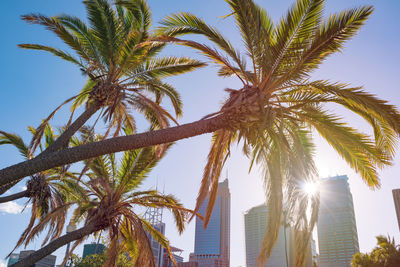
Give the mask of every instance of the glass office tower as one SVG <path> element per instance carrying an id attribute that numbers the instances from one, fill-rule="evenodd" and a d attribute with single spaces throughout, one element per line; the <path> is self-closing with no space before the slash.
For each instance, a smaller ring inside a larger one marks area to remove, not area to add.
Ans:
<path id="1" fill-rule="evenodd" d="M 357 231 L 352 196 L 349 186 L 347 176 L 338 176 L 325 179 L 321 181 L 321 198 L 318 225 L 318 230 L 319 250 L 320 254 L 318 267 L 350 267 L 353 255 L 359 252 L 359 247 Z"/>
<path id="2" fill-rule="evenodd" d="M 202 221 L 198 218 L 196 218 L 195 240 L 195 247 L 193 256 L 190 260 L 197 262 L 199 267 L 229 267 L 230 251 L 230 195 L 227 178 L 224 182 L 219 183 L 217 199 L 207 228 L 205 229 Z M 204 216 L 208 201 L 207 199 L 201 207 L 199 211 Z"/>
<path id="3" fill-rule="evenodd" d="M 261 250 L 262 243 L 266 232 L 268 209 L 266 205 L 262 205 L 251 208 L 244 214 L 246 254 L 246 263 L 247 267 L 251 267 L 256 266 L 258 256 Z M 272 267 L 294 266 L 294 255 L 295 251 L 294 240 L 294 234 L 290 227 L 285 228 L 282 226 L 279 231 L 278 239 L 265 266 Z"/>

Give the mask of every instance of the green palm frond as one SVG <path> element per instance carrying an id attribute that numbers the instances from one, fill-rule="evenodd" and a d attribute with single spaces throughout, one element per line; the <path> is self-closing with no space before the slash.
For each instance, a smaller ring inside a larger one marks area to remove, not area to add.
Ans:
<path id="1" fill-rule="evenodd" d="M 298 115 L 319 132 L 327 141 L 346 161 L 351 167 L 357 171 L 368 185 L 372 188 L 379 188 L 380 184 L 376 168 L 377 165 L 390 165 L 390 159 L 375 146 L 373 141 L 369 136 L 359 133 L 354 129 L 347 126 L 336 117 L 320 109 L 308 108 L 303 115 Z"/>
<path id="2" fill-rule="evenodd" d="M 222 63 L 229 67 L 235 67 L 230 64 L 228 59 L 221 55 L 213 48 L 187 41 L 178 41 L 179 39 L 172 37 L 188 34 L 200 34 L 206 37 L 215 44 L 231 58 L 242 72 L 246 70 L 246 65 L 244 59 L 237 50 L 234 49 L 231 43 L 224 38 L 215 28 L 209 26 L 201 19 L 190 13 L 183 12 L 181 13 L 166 17 L 160 24 L 164 26 L 159 27 L 157 31 L 160 36 L 170 36 L 169 41 L 177 41 L 183 44 L 201 51 L 206 56 L 217 63 Z"/>
<path id="3" fill-rule="evenodd" d="M 48 30 L 53 32 L 71 48 L 72 48 L 76 54 L 83 59 L 88 61 L 90 58 L 86 51 L 85 47 L 83 46 L 79 39 L 69 32 L 62 24 L 58 22 L 56 17 L 47 17 L 43 15 L 39 14 L 30 14 L 28 15 L 22 15 L 22 19 L 32 24 L 37 24 L 45 26 Z M 27 47 L 23 48 L 28 48 L 32 49 L 33 48 Z"/>
<path id="4" fill-rule="evenodd" d="M 36 44 L 19 44 L 18 46 L 21 48 L 27 49 L 40 50 L 49 52 L 56 56 L 61 58 L 64 60 L 68 61 L 77 65 L 80 67 L 85 67 L 80 61 L 68 53 L 61 50 L 57 49 L 47 46 Z"/>
<path id="5" fill-rule="evenodd" d="M 272 20 L 266 11 L 252 1 L 228 0 L 226 2 L 230 5 L 233 15 L 240 30 L 243 41 L 246 47 L 247 53 L 253 64 L 253 74 L 256 75 L 262 65 L 264 68 L 266 64 L 266 54 L 263 50 L 267 51 L 271 49 L 273 40 L 272 35 L 274 25 Z M 258 76 L 252 77 L 253 83 L 258 83 Z M 272 64 L 269 61 L 267 64 Z"/>
<path id="6" fill-rule="evenodd" d="M 89 102 L 88 101 L 89 95 L 92 89 L 97 83 L 98 82 L 91 80 L 93 79 L 88 79 L 85 84 L 83 88 L 81 90 L 78 96 L 76 97 L 71 106 L 71 111 L 73 111 L 85 103 Z"/>
<path id="7" fill-rule="evenodd" d="M 133 70 L 130 74 L 132 79 L 136 79 L 144 77 L 155 78 L 162 78 L 182 74 L 197 68 L 206 66 L 206 64 L 200 61 L 193 59 L 185 57 L 163 57 L 161 58 L 151 59 L 145 62 L 145 64 Z"/>
<path id="8" fill-rule="evenodd" d="M 303 77 L 307 77 L 310 72 L 314 70 L 330 55 L 336 52 L 340 52 L 343 47 L 344 43 L 356 35 L 360 29 L 365 23 L 373 11 L 373 6 L 365 6 L 363 7 L 344 11 L 338 14 L 331 15 L 328 20 L 321 24 L 315 33 L 311 43 L 308 48 L 304 50 L 302 54 L 292 68 L 286 71 L 282 76 L 280 82 L 284 82 L 290 79 L 296 80 Z"/>
<path id="9" fill-rule="evenodd" d="M 15 134 L 4 132 L 5 131 L 0 131 L 0 145 L 9 144 L 15 146 L 23 157 L 28 158 L 30 157 L 30 150 L 21 137 Z"/>
<path id="10" fill-rule="evenodd" d="M 161 100 L 165 95 L 168 96 L 174 109 L 176 116 L 178 117 L 182 115 L 182 103 L 181 98 L 179 94 L 175 89 L 174 87 L 167 83 L 163 82 L 158 79 L 148 79 L 148 80 L 141 82 L 144 87 L 145 90 L 155 93 L 159 98 L 160 100 L 156 99 L 156 102 Z M 173 121 L 177 124 L 178 124 L 175 120 L 174 118 L 169 118 Z M 165 115 L 169 117 L 167 113 Z"/>
<path id="11" fill-rule="evenodd" d="M 304 49 L 312 39 L 312 37 L 321 18 L 323 2 L 322 0 L 298 0 L 287 13 L 286 17 L 282 18 L 279 24 L 275 29 L 275 39 L 271 50 L 273 59 L 274 57 L 273 63 L 268 73 L 263 79 L 261 86 L 262 88 L 269 82 L 273 75 L 280 75 L 280 69 L 285 68 L 288 64 L 289 68 L 292 63 Z"/>
<path id="12" fill-rule="evenodd" d="M 116 56 L 118 52 L 119 39 L 118 30 L 118 23 L 116 17 L 115 11 L 109 5 L 108 1 L 104 0 L 87 0 L 83 2 L 86 6 L 88 18 L 91 26 L 93 36 L 95 37 L 96 43 L 100 54 L 102 58 L 102 64 L 104 64 L 109 68 L 113 68 L 116 61 Z"/>

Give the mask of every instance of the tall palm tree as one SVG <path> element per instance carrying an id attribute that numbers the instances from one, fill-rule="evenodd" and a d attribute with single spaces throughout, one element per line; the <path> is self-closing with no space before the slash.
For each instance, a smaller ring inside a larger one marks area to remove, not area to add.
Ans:
<path id="1" fill-rule="evenodd" d="M 24 198 L 28 199 L 25 206 L 30 205 L 31 215 L 28 225 L 20 237 L 14 249 L 24 244 L 26 245 L 33 239 L 29 236 L 36 221 L 44 218 L 50 213 L 57 210 L 71 200 L 76 200 L 73 189 L 79 187 L 75 182 L 75 176 L 73 172 L 68 171 L 69 167 L 65 166 L 44 171 L 30 177 L 26 184 L 26 189 L 20 192 L 3 197 L 0 197 L 0 203 L 3 203 Z M 21 137 L 15 134 L 0 131 L 0 145 L 10 144 L 16 147 L 24 158 L 28 159 L 32 157 L 34 153 Z M 53 237 L 63 230 L 65 213 L 57 212 L 52 217 L 49 222 L 48 234 L 44 241 L 45 244 L 48 239 Z M 47 124 L 44 131 L 43 148 L 42 147 L 42 140 L 40 140 L 39 145 L 41 149 L 47 148 L 57 137 L 50 124 Z M 35 134 L 35 128 L 28 127 L 32 134 Z"/>
<path id="2" fill-rule="evenodd" d="M 48 30 L 54 33 L 69 47 L 71 51 L 65 51 L 44 45 L 34 44 L 19 44 L 21 48 L 45 51 L 78 66 L 89 79 L 87 84 L 80 93 L 66 100 L 51 113 L 38 128 L 37 134 L 32 140 L 31 145 L 35 148 L 43 133 L 45 126 L 49 121 L 62 106 L 73 101 L 71 117 L 62 135 L 39 156 L 44 156 L 49 153 L 67 147 L 69 139 L 97 112 L 109 124 L 107 133 L 114 127 L 114 136 L 118 135 L 123 125 L 128 123 L 134 130 L 136 121 L 132 115 L 133 110 L 140 112 L 149 120 L 155 129 L 168 127 L 171 120 L 175 122 L 174 116 L 161 106 L 161 102 L 165 96 L 170 100 L 176 116 L 180 116 L 182 111 L 182 104 L 178 92 L 169 84 L 163 81 L 163 78 L 187 72 L 205 66 L 202 62 L 185 57 L 156 57 L 165 45 L 161 43 L 149 42 L 154 36 L 150 30 L 151 24 L 151 13 L 145 0 L 128 0 L 114 1 L 114 8 L 108 0 L 85 0 L 85 4 L 89 25 L 77 17 L 66 15 L 61 15 L 49 17 L 39 14 L 25 15 L 21 18 L 29 23 L 42 25 Z M 71 120 L 75 110 L 84 103 L 85 111 L 73 122 Z"/>
<path id="3" fill-rule="evenodd" d="M 129 254 L 137 266 L 155 266 L 151 245 L 147 236 L 147 232 L 167 250 L 173 262 L 168 240 L 147 221 L 137 213 L 137 208 L 144 207 L 168 208 L 173 214 L 177 228 L 180 233 L 184 230 L 185 222 L 192 211 L 183 207 L 173 195 L 163 195 L 154 190 L 140 191 L 139 186 L 159 160 L 156 156 L 157 148 L 149 147 L 125 152 L 118 163 L 114 154 L 110 154 L 94 159 L 90 165 L 90 171 L 87 175 L 88 179 L 80 181 L 84 188 L 78 201 L 68 203 L 65 208 L 75 204 L 71 221 L 74 225 L 83 222 L 83 226 L 79 229 L 53 240 L 47 245 L 12 266 L 29 266 L 69 242 L 75 241 L 69 253 L 71 254 L 76 246 L 83 242 L 89 235 L 98 233 L 102 231 L 108 234 L 109 247 L 107 251 L 107 260 L 104 266 L 114 266 L 119 252 L 123 251 Z M 32 229 L 30 234 L 34 235 L 48 224 L 48 220 L 57 212 L 52 212 Z M 65 260 L 70 257 L 68 254 Z"/>
<path id="4" fill-rule="evenodd" d="M 267 203 L 269 210 L 267 231 L 258 260 L 258 266 L 264 265 L 270 254 L 277 238 L 281 220 L 284 197 L 283 191 L 285 187 L 291 217 L 295 220 L 296 238 L 299 244 L 308 244 L 312 228 L 317 218 L 318 198 L 312 198 L 311 204 L 306 204 L 307 198 L 299 199 L 297 184 L 306 177 L 312 180 L 317 176 L 313 160 L 311 131 L 315 129 L 364 180 L 369 187 L 375 188 L 380 186 L 377 168 L 391 164 L 400 128 L 399 114 L 396 108 L 357 87 L 350 87 L 341 83 L 324 80 L 312 81 L 310 75 L 329 55 L 340 50 L 345 42 L 357 33 L 373 11 L 372 7 L 368 6 L 347 10 L 323 20 L 322 15 L 324 0 L 298 0 L 278 23 L 274 24 L 267 12 L 251 0 L 226 0 L 231 9 L 231 14 L 240 30 L 245 49 L 246 58 L 214 28 L 209 26 L 201 19 L 192 14 L 182 12 L 163 19 L 159 32 L 164 35 L 160 40 L 181 44 L 198 50 L 220 67 L 218 74 L 223 77 L 232 76 L 237 77 L 243 84 L 240 90 L 227 89 L 229 96 L 219 111 L 206 117 L 217 117 L 221 115 L 228 119 L 230 125 L 214 132 L 211 148 L 204 172 L 195 210 L 199 209 L 205 199 L 210 197 L 205 215 L 205 226 L 208 223 L 216 198 L 219 177 L 224 163 L 229 155 L 230 144 L 242 141 L 244 154 L 251 158 L 251 167 L 255 161 L 264 168 Z M 325 103 L 339 104 L 365 119 L 373 127 L 374 137 L 363 134 L 347 125 L 340 117 L 324 108 Z M 217 48 L 189 40 L 177 38 L 188 34 L 199 34 L 209 39 Z M 298 249 L 296 266 L 304 265 L 304 250 Z M 306 215 L 305 208 L 310 205 L 313 209 L 310 221 L 303 219 Z M 246 59 L 250 61 L 249 67 L 245 64 Z"/>

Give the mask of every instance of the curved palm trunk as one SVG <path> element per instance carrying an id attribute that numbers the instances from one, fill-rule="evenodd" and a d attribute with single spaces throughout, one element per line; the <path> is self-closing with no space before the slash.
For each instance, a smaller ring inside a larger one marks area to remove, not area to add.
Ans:
<path id="1" fill-rule="evenodd" d="M 92 105 L 87 109 L 68 127 L 50 146 L 36 157 L 44 157 L 44 156 L 61 149 L 67 147 L 68 144 L 71 137 L 90 119 L 92 115 L 96 113 L 100 109 L 96 106 Z M 0 196 L 20 181 L 20 179 L 16 180 L 6 185 L 2 187 L 0 182 Z"/>
<path id="2" fill-rule="evenodd" d="M 99 109 L 100 108 L 94 105 L 92 105 L 84 111 L 63 133 L 47 148 L 41 153 L 40 153 L 38 157 L 44 156 L 52 152 L 54 152 L 60 149 L 67 147 L 71 137 L 92 117 L 92 115 L 96 113 Z"/>
<path id="3" fill-rule="evenodd" d="M 0 187 L 0 195 L 4 194 L 6 192 L 20 181 L 20 179 L 17 180 L 12 182 L 6 185 Z"/>
<path id="4" fill-rule="evenodd" d="M 226 116 L 220 115 L 213 118 L 200 120 L 179 126 L 133 135 L 116 137 L 75 147 L 65 149 L 54 152 L 26 161 L 10 166 L 0 170 L 0 186 L 4 186 L 11 183 L 33 174 L 56 167 L 77 162 L 102 155 L 162 144 L 173 142 L 178 140 L 216 131 L 229 125 L 230 121 Z"/>
<path id="5" fill-rule="evenodd" d="M 18 193 L 3 197 L 0 197 L 0 203 L 3 203 L 11 201 L 25 197 L 28 197 L 28 191 L 26 190 Z"/>
<path id="6" fill-rule="evenodd" d="M 20 260 L 16 263 L 11 265 L 11 267 L 28 267 L 50 254 L 59 248 L 73 241 L 77 240 L 93 233 L 99 230 L 99 227 L 93 224 L 88 225 L 83 227 L 79 229 L 66 234 L 58 238 L 51 242 L 47 245 L 24 258 Z"/>

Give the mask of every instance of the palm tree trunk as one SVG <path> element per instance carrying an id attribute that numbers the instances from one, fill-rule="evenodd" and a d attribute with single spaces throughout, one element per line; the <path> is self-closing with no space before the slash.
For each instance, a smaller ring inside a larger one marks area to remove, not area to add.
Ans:
<path id="1" fill-rule="evenodd" d="M 92 115 L 100 109 L 96 106 L 92 105 L 83 112 L 65 131 L 46 149 L 36 157 L 42 157 L 46 155 L 61 149 L 67 147 L 68 144 L 71 137 L 90 119 Z M 0 196 L 12 187 L 22 179 L 18 179 L 10 183 L 3 186 L 2 187 L 0 183 Z"/>
<path id="2" fill-rule="evenodd" d="M 94 224 L 89 224 L 79 229 L 66 234 L 58 238 L 51 242 L 47 245 L 15 263 L 10 266 L 12 267 L 28 267 L 50 254 L 59 248 L 73 241 L 80 239 L 97 231 L 100 230 L 99 227 Z"/>
<path id="3" fill-rule="evenodd" d="M 6 185 L 2 186 L 0 186 L 0 195 L 4 194 L 6 192 L 20 181 L 22 179 L 18 179 L 18 180 L 12 182 Z"/>
<path id="4" fill-rule="evenodd" d="M 28 191 L 26 190 L 24 191 L 7 196 L 3 197 L 0 197 L 0 203 L 3 203 L 11 201 L 25 197 L 28 197 Z"/>
<path id="5" fill-rule="evenodd" d="M 92 115 L 96 113 L 99 109 L 99 107 L 95 105 L 92 105 L 86 109 L 65 131 L 47 148 L 41 153 L 40 153 L 39 157 L 46 155 L 52 152 L 54 152 L 60 149 L 67 147 L 71 137 L 92 117 Z"/>
<path id="6" fill-rule="evenodd" d="M 56 167 L 77 162 L 106 154 L 135 149 L 151 146 L 168 143 L 187 138 L 207 133 L 210 133 L 228 126 L 230 122 L 224 115 L 220 115 L 213 118 L 200 120 L 179 126 L 133 135 L 116 137 L 75 147 L 60 150 L 13 165 L 0 170 L 0 186 L 4 186 L 8 184 L 33 174 Z"/>

